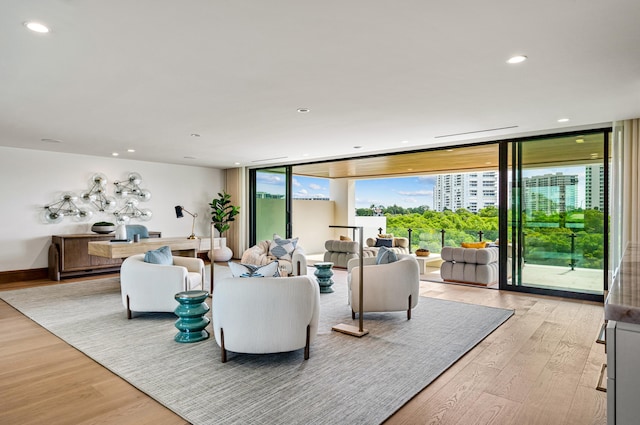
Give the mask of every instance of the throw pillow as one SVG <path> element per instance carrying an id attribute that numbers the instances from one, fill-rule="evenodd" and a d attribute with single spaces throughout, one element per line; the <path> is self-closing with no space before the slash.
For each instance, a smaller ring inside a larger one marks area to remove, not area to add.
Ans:
<path id="1" fill-rule="evenodd" d="M 340 241 L 352 241 L 352 239 L 348 236 L 340 235 Z"/>
<path id="2" fill-rule="evenodd" d="M 172 254 L 169 246 L 163 246 L 155 250 L 151 250 L 146 252 L 144 258 L 144 262 L 155 264 L 169 265 L 173 264 Z"/>
<path id="3" fill-rule="evenodd" d="M 462 242 L 461 245 L 461 247 L 466 248 L 485 248 L 486 246 L 486 242 Z"/>
<path id="4" fill-rule="evenodd" d="M 397 255 L 394 251 L 386 247 L 382 246 L 378 252 L 376 259 L 376 264 L 387 264 L 392 263 L 398 260 Z"/>
<path id="5" fill-rule="evenodd" d="M 235 277 L 247 278 L 258 277 L 279 277 L 279 262 L 274 261 L 266 265 L 261 266 L 249 264 L 242 264 L 229 261 L 228 264 L 234 278 Z"/>
<path id="6" fill-rule="evenodd" d="M 376 238 L 376 242 L 374 246 L 375 247 L 387 247 L 391 248 L 393 245 L 393 239 L 389 238 Z"/>
<path id="7" fill-rule="evenodd" d="M 274 238 L 270 245 L 269 250 L 269 254 L 278 259 L 283 260 L 291 261 L 293 252 L 296 248 L 298 242 L 298 238 L 286 239 L 281 239 L 278 235 L 274 234 Z"/>
<path id="8" fill-rule="evenodd" d="M 378 234 L 377 238 L 390 239 L 394 238 L 394 235 L 392 234 Z"/>

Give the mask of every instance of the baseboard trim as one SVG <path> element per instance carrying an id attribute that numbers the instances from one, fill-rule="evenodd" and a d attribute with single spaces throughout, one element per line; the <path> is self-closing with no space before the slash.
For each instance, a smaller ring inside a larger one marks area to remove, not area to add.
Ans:
<path id="1" fill-rule="evenodd" d="M 22 281 L 26 281 L 44 279 L 48 279 L 48 268 L 39 268 L 35 269 L 18 270 L 8 271 L 0 271 L 0 284 L 10 283 Z"/>

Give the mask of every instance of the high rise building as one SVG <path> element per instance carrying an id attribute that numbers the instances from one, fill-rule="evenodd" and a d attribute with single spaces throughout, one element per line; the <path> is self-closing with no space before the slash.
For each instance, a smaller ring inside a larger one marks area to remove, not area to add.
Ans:
<path id="1" fill-rule="evenodd" d="M 473 212 L 477 212 L 481 209 L 490 206 L 497 206 L 498 200 L 498 175 L 497 171 L 492 171 L 488 172 L 480 172 L 438 175 L 435 182 L 433 198 L 433 207 L 435 211 L 442 211 L 446 209 L 454 211 L 460 208 L 465 208 Z"/>
<path id="2" fill-rule="evenodd" d="M 525 209 L 528 214 L 535 212 L 542 212 L 549 214 L 560 212 L 564 212 L 578 207 L 578 175 L 565 175 L 560 172 L 553 174 L 545 174 L 540 176 L 524 177 L 523 182 Z"/>
<path id="3" fill-rule="evenodd" d="M 597 165 L 592 165 L 585 167 L 585 209 L 597 209 L 603 211 L 604 209 L 605 201 L 604 194 L 605 196 L 604 186 L 605 182 L 604 175 L 604 164 L 599 164 Z"/>

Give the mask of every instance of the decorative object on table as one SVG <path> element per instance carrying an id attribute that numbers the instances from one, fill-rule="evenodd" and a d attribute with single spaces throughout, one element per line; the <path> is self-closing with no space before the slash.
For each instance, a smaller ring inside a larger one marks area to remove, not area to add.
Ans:
<path id="1" fill-rule="evenodd" d="M 332 270 L 333 264 L 332 262 L 318 262 L 313 265 L 316 269 L 314 273 L 318 282 L 320 289 L 320 293 L 333 293 L 334 291 L 331 287 L 334 282 L 331 278 L 334 274 Z"/>
<path id="2" fill-rule="evenodd" d="M 71 217 L 76 221 L 86 221 L 90 219 L 92 215 L 92 212 L 88 210 L 79 208 L 76 204 L 78 197 L 74 194 L 70 192 L 66 192 L 61 195 L 59 200 L 53 203 L 44 206 L 43 218 L 46 222 L 52 224 L 61 222 L 64 217 Z"/>
<path id="3" fill-rule="evenodd" d="M 181 343 L 190 343 L 205 340 L 209 338 L 209 333 L 205 329 L 210 321 L 205 315 L 209 310 L 209 306 L 204 302 L 209 295 L 207 291 L 196 290 L 194 291 L 186 291 L 175 294 L 175 298 L 179 305 L 174 312 L 178 317 L 175 323 L 175 327 L 180 331 L 174 337 L 175 341 Z"/>
<path id="4" fill-rule="evenodd" d="M 420 248 L 415 251 L 416 255 L 420 257 L 427 257 L 430 255 L 430 251 L 428 249 Z"/>
<path id="5" fill-rule="evenodd" d="M 116 208 L 116 199 L 111 196 L 107 196 L 107 190 L 106 186 L 107 182 L 107 177 L 101 173 L 95 173 L 89 181 L 90 187 L 88 191 L 82 192 L 80 195 L 81 200 L 95 208 L 99 212 L 103 212 L 110 211 Z"/>
<path id="6" fill-rule="evenodd" d="M 115 231 L 115 239 L 125 240 L 128 239 L 127 236 L 127 232 L 125 224 L 121 223 L 119 223 L 116 228 Z"/>
<path id="7" fill-rule="evenodd" d="M 239 215 L 240 207 L 231 204 L 231 195 L 223 191 L 222 193 L 218 193 L 218 197 L 213 199 L 209 205 L 212 209 L 211 214 L 212 221 L 214 228 L 218 231 L 220 238 L 216 241 L 213 233 L 211 236 L 213 242 L 217 247 L 214 248 L 212 254 L 210 251 L 209 256 L 212 261 L 227 261 L 232 258 L 233 252 L 227 246 L 224 234 L 230 227 L 229 223 L 235 221 L 235 216 Z"/>
<path id="8" fill-rule="evenodd" d="M 100 234 L 108 234 L 114 232 L 116 228 L 114 223 L 102 221 L 101 222 L 97 222 L 92 225 L 91 230 L 92 232 Z"/>
<path id="9" fill-rule="evenodd" d="M 197 213 L 192 213 L 187 210 L 182 206 L 177 205 L 179 206 L 175 206 L 176 217 L 181 219 L 184 215 L 183 216 L 183 211 L 192 216 L 193 220 L 192 221 L 192 231 L 190 235 L 189 234 L 188 239 L 197 239 L 194 232 L 195 225 L 195 221 L 198 215 Z"/>

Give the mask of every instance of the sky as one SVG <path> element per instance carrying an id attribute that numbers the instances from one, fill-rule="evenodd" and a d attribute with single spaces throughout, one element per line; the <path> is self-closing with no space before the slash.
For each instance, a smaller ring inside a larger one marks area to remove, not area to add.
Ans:
<path id="1" fill-rule="evenodd" d="M 427 176 L 419 176 L 356 180 L 356 208 L 369 208 L 372 204 L 387 206 L 397 205 L 406 208 L 416 207 L 425 205 L 432 209 L 433 205 L 433 190 L 436 178 L 434 174 Z M 329 198 L 329 179 L 300 176 L 294 176 L 293 183 L 294 198 Z M 525 170 L 522 174 L 526 177 L 561 172 L 566 175 L 575 174 L 579 176 L 578 195 L 578 206 L 583 205 L 585 194 L 585 166 L 577 166 L 548 169 L 539 169 Z M 277 174 L 258 173 L 258 192 L 265 192 L 284 195 L 284 176 Z"/>

